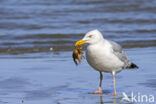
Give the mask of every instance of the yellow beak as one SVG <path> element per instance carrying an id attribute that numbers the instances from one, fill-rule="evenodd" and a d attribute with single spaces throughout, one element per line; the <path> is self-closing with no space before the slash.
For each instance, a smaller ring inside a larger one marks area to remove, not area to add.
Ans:
<path id="1" fill-rule="evenodd" d="M 85 43 L 87 40 L 80 40 L 76 42 L 75 45 L 75 46 L 79 46 Z"/>

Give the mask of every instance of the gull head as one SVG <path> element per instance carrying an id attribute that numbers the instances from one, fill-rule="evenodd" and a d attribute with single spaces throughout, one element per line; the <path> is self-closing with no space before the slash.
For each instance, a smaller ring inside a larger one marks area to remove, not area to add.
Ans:
<path id="1" fill-rule="evenodd" d="M 90 44 L 95 44 L 103 40 L 103 38 L 102 33 L 98 30 L 97 29 L 95 30 L 90 31 L 87 33 L 86 34 L 83 38 L 83 39 L 76 42 L 75 46 L 79 46 L 85 43 Z"/>

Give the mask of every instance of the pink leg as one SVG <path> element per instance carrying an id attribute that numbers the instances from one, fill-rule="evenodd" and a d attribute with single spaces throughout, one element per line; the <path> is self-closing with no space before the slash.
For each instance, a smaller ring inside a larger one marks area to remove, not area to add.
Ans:
<path id="1" fill-rule="evenodd" d="M 98 91 L 91 92 L 90 94 L 102 94 L 103 92 L 101 88 L 100 87 Z"/>
<path id="2" fill-rule="evenodd" d="M 116 88 L 115 84 L 116 86 L 115 82 L 116 84 L 115 79 L 115 72 L 112 72 L 113 78 L 113 83 L 114 91 L 113 95 L 116 96 L 117 96 Z"/>
<path id="3" fill-rule="evenodd" d="M 103 76 L 101 71 L 100 73 L 100 77 L 99 90 L 97 91 L 89 93 L 92 94 L 102 94 L 103 93 L 102 88 L 102 82 Z"/>

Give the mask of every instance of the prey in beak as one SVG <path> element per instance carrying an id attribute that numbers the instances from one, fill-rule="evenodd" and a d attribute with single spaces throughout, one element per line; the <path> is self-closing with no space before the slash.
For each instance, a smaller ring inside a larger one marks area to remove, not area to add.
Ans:
<path id="1" fill-rule="evenodd" d="M 81 61 L 83 56 L 83 58 L 85 58 L 83 54 L 82 49 L 84 47 L 80 46 L 86 42 L 86 40 L 80 40 L 75 43 L 75 48 L 72 55 L 73 59 L 73 60 L 77 66 Z M 78 59 L 79 63 L 77 61 Z"/>

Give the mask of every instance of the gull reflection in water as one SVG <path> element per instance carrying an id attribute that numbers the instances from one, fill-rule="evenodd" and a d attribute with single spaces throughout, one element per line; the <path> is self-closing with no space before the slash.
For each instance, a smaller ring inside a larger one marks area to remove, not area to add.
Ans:
<path id="1" fill-rule="evenodd" d="M 105 102 L 104 103 L 103 98 L 102 94 L 99 94 L 99 103 L 102 104 L 108 103 L 109 102 Z M 115 95 L 112 102 L 112 104 L 116 104 L 116 99 L 117 99 Z M 111 101 L 110 100 L 110 102 L 111 102 Z"/>

